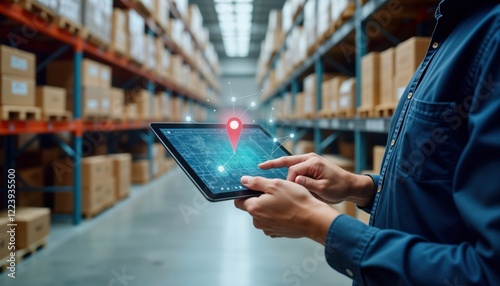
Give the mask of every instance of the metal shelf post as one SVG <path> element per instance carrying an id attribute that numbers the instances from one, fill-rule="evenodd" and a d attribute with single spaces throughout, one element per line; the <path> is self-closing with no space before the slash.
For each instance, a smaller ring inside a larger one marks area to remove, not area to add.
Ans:
<path id="1" fill-rule="evenodd" d="M 147 156 L 150 166 L 149 165 L 150 171 L 150 179 L 152 180 L 154 177 L 154 165 L 153 160 L 154 160 L 152 152 L 153 145 L 154 141 L 154 137 L 152 132 L 149 129 L 145 132 L 147 132 Z M 154 101 L 155 85 L 152 81 L 148 81 L 147 85 L 147 89 L 150 95 L 150 115 L 154 109 Z"/>
<path id="2" fill-rule="evenodd" d="M 361 14 L 362 9 L 361 0 L 356 0 L 357 8 L 355 16 L 355 38 L 357 50 L 356 55 L 356 79 L 357 77 L 356 86 L 356 107 L 361 106 L 361 94 L 362 82 L 361 61 L 363 56 L 367 54 L 368 46 L 368 39 L 365 33 L 363 28 L 364 24 Z M 357 128 L 354 132 L 355 148 L 355 169 L 356 173 L 360 173 L 362 171 L 366 169 L 366 150 L 367 146 L 366 141 L 366 135 Z"/>
<path id="3" fill-rule="evenodd" d="M 320 112 L 318 111 L 321 110 L 322 104 L 322 91 L 323 73 L 323 71 L 324 73 L 322 57 L 318 58 L 318 59 L 315 64 L 316 84 L 316 105 L 317 106 L 313 107 L 316 112 Z M 322 140 L 322 130 L 317 126 L 318 125 L 314 126 L 314 135 L 315 151 L 317 154 L 321 154 L 322 152 L 321 144 Z"/>
<path id="4" fill-rule="evenodd" d="M 82 130 L 78 130 L 73 133 L 72 142 L 74 152 L 74 156 L 73 160 L 74 164 L 73 177 L 73 223 L 76 225 L 80 224 L 81 220 L 81 167 L 82 145 Z M 74 109 L 73 111 L 75 120 L 81 120 L 81 107 L 82 103 L 81 90 L 82 89 L 81 80 L 82 75 L 81 73 L 83 57 L 83 52 L 82 41 L 80 37 L 79 44 L 76 45 L 74 57 Z"/>

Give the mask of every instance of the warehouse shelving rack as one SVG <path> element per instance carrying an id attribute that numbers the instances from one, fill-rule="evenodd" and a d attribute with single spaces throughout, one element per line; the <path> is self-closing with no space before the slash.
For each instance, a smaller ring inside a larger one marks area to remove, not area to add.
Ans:
<path id="1" fill-rule="evenodd" d="M 152 163 L 152 145 L 154 141 L 154 135 L 149 130 L 149 121 L 139 121 L 115 122 L 112 121 L 88 122 L 81 119 L 81 68 L 84 55 L 111 66 L 126 74 L 132 80 L 127 80 L 121 88 L 127 89 L 137 85 L 143 85 L 153 96 L 156 89 L 165 90 L 170 98 L 175 94 L 186 101 L 191 113 L 193 101 L 197 101 L 208 109 L 218 105 L 218 98 L 210 98 L 210 101 L 175 83 L 172 79 L 160 77 L 154 73 L 132 63 L 128 60 L 109 50 L 104 50 L 76 35 L 69 32 L 48 21 L 42 20 L 37 15 L 10 1 L 0 1 L 0 15 L 22 27 L 22 31 L 36 31 L 35 36 L 29 36 L 31 40 L 39 35 L 62 44 L 60 48 L 54 51 L 37 66 L 37 73 L 44 69 L 47 64 L 65 54 L 71 53 L 74 61 L 74 101 L 73 120 L 62 122 L 0 120 L 0 137 L 4 142 L 5 156 L 4 171 L 15 167 L 15 160 L 17 156 L 25 152 L 39 138 L 42 146 L 50 142 L 61 148 L 72 161 L 73 181 L 73 187 L 66 187 L 46 186 L 41 188 L 26 186 L 20 191 L 67 192 L 73 192 L 73 208 L 72 219 L 74 224 L 79 224 L 81 220 L 81 161 L 83 153 L 83 135 L 87 132 L 100 132 L 107 136 L 109 153 L 115 153 L 115 132 L 122 132 L 133 133 L 141 140 L 147 144 L 147 157 Z M 123 7 L 136 10 L 145 20 L 148 34 L 162 38 L 167 48 L 172 52 L 180 55 L 187 64 L 196 69 L 204 77 L 215 92 L 220 92 L 216 82 L 210 80 L 208 76 L 177 46 L 155 22 L 152 18 L 146 15 L 130 0 L 114 0 Z M 29 133 L 37 135 L 18 150 L 16 144 L 16 135 Z M 15 46 L 20 37 L 8 29 L 2 31 L 10 41 L 11 45 Z M 63 132 L 71 132 L 71 143 L 68 144 L 55 135 Z M 172 3 L 170 4 L 172 15 L 184 21 Z M 202 52 L 212 74 L 216 77 L 216 72 Z M 42 45 L 32 45 L 32 49 L 45 49 Z M 149 176 L 153 179 L 153 171 L 151 166 Z M 197 48 L 200 49 L 200 45 L 193 36 Z M 17 177 L 18 181 L 23 182 L 22 178 Z M 185 22 L 186 29 L 192 34 Z M 142 84 L 136 83 L 142 79 Z M 151 106 L 153 101 L 151 97 Z"/>
<path id="2" fill-rule="evenodd" d="M 322 80 L 325 69 L 325 63 L 329 64 L 337 72 L 351 76 L 356 76 L 356 107 L 361 106 L 361 58 L 369 52 L 370 40 L 376 41 L 382 49 L 400 44 L 400 37 L 407 37 L 407 32 L 396 31 L 392 32 L 371 19 L 377 13 L 384 10 L 387 12 L 395 7 L 388 6 L 395 5 L 395 1 L 387 0 L 356 0 L 356 11 L 354 16 L 348 20 L 311 55 L 263 100 L 263 105 L 268 107 L 272 104 L 272 100 L 279 97 L 285 98 L 286 92 L 290 92 L 292 96 L 292 110 L 295 110 L 296 98 L 301 86 L 301 79 L 311 73 L 315 73 L 317 77 L 316 90 L 317 90 L 316 107 L 317 111 L 321 110 L 322 102 Z M 353 133 L 355 146 L 355 168 L 358 174 L 367 168 L 367 134 L 382 134 L 387 136 L 391 122 L 391 118 L 356 118 L 343 118 L 300 120 L 294 122 L 286 121 L 279 121 L 275 124 L 284 129 L 296 134 L 293 142 L 297 142 L 312 130 L 316 153 L 322 154 L 325 149 L 339 137 L 339 132 L 348 132 Z M 397 20 L 405 19 L 408 26 L 417 28 L 417 35 L 423 35 L 427 33 L 426 20 L 434 15 L 429 12 L 433 12 L 439 1 L 433 0 L 419 2 L 418 10 L 411 13 L 401 13 L 390 15 Z M 286 48 L 286 41 L 284 41 L 270 60 L 270 68 L 266 73 L 262 81 L 269 77 L 271 70 L 275 68 L 276 63 Z M 377 24 L 377 38 L 371 38 L 366 31 L 368 24 Z M 304 10 L 294 22 L 291 29 L 287 31 L 286 35 L 302 23 Z M 412 0 L 396 1 L 402 7 L 412 4 Z M 323 131 L 332 131 L 329 135 L 324 138 Z M 356 57 L 353 62 L 349 57 L 353 55 Z"/>

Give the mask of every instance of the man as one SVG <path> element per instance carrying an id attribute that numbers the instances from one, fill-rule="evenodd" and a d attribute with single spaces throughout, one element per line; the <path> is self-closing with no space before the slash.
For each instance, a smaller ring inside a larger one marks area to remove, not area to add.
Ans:
<path id="1" fill-rule="evenodd" d="M 443 0 L 436 12 L 437 23 L 427 55 L 408 86 L 395 113 L 389 135 L 387 148 L 380 175 L 368 176 L 351 174 L 313 154 L 288 157 L 266 162 L 259 166 L 264 169 L 290 167 L 287 181 L 245 177 L 240 180 L 246 187 L 264 192 L 262 196 L 234 202 L 236 206 L 252 214 L 255 227 L 272 237 L 308 237 L 324 245 L 327 261 L 331 267 L 353 279 L 355 285 L 500 285 L 500 8 L 499 0 Z M 348 216 L 340 214 L 325 203 L 336 203 L 349 200 L 371 214 L 370 227 Z"/>

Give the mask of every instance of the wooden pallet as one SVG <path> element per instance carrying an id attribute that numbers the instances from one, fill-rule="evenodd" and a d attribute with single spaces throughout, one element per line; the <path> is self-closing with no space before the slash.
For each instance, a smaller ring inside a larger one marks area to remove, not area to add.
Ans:
<path id="1" fill-rule="evenodd" d="M 44 19 L 52 21 L 56 16 L 56 11 L 54 11 L 44 5 L 33 0 L 15 0 L 11 2 L 17 3 L 23 7 L 23 8 Z"/>
<path id="2" fill-rule="evenodd" d="M 374 107 L 359 107 L 357 110 L 357 114 L 359 118 L 370 118 L 375 117 L 375 112 L 373 108 Z"/>
<path id="3" fill-rule="evenodd" d="M 110 43 L 107 43 L 98 37 L 97 37 L 94 35 L 89 31 L 84 39 L 85 39 L 89 42 L 95 45 L 101 49 L 106 51 L 110 49 Z"/>
<path id="4" fill-rule="evenodd" d="M 355 111 L 351 109 L 347 110 L 340 110 L 335 113 L 335 117 L 342 118 L 354 118 L 355 116 Z"/>
<path id="5" fill-rule="evenodd" d="M 0 107 L 0 119 L 3 120 L 41 120 L 41 112 L 40 108 L 36 107 L 26 106 L 11 106 L 5 105 Z"/>
<path id="6" fill-rule="evenodd" d="M 84 115 L 83 117 L 84 121 L 91 122 L 100 122 L 104 121 L 111 120 L 109 116 L 110 115 Z"/>
<path id="7" fill-rule="evenodd" d="M 386 103 L 388 104 L 383 104 L 377 105 L 375 109 L 376 113 L 376 116 L 381 117 L 391 117 L 394 113 L 397 106 L 397 103 Z"/>
<path id="8" fill-rule="evenodd" d="M 80 36 L 85 39 L 88 38 L 88 30 L 83 26 L 82 25 L 62 16 L 58 15 L 55 19 L 55 24 L 59 27 L 69 32 L 74 35 Z"/>
<path id="9" fill-rule="evenodd" d="M 334 25 L 336 29 L 337 29 L 344 25 L 345 23 L 346 22 L 354 16 L 356 11 L 356 6 L 353 4 L 348 4 L 348 5 L 341 13 L 339 17 L 335 20 Z"/>
<path id="10" fill-rule="evenodd" d="M 334 118 L 335 116 L 335 112 L 330 110 L 322 110 L 321 112 L 320 110 L 319 117 L 322 118 Z"/>
<path id="11" fill-rule="evenodd" d="M 41 239 L 37 241 L 36 241 L 27 247 L 16 251 L 16 262 L 19 262 L 28 257 L 35 254 L 35 253 L 39 251 L 45 247 L 47 243 L 47 237 L 45 237 Z"/>
<path id="12" fill-rule="evenodd" d="M 303 114 L 303 118 L 308 119 L 315 119 L 316 117 L 316 113 L 309 113 L 307 114 Z"/>
<path id="13" fill-rule="evenodd" d="M 72 112 L 63 110 L 64 111 L 57 111 L 43 110 L 42 113 L 42 120 L 47 121 L 70 121 L 72 118 Z"/>

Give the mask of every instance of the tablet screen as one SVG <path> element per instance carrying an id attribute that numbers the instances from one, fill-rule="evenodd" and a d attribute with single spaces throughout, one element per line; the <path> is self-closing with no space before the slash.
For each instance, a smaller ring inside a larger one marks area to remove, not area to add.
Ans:
<path id="1" fill-rule="evenodd" d="M 280 144 L 275 142 L 259 128 L 250 128 L 244 127 L 241 133 L 236 152 L 233 151 L 227 132 L 225 128 L 160 128 L 162 133 L 210 190 L 214 194 L 219 194 L 247 190 L 240 182 L 240 178 L 244 175 L 286 179 L 287 173 L 287 168 L 267 170 L 258 169 L 258 164 L 268 160 L 289 155 L 280 148 Z"/>

